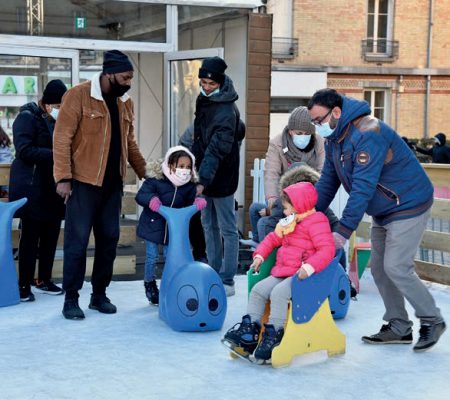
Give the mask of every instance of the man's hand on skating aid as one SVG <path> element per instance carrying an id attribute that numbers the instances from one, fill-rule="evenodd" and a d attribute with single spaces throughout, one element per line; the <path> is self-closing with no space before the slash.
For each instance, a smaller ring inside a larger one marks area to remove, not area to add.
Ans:
<path id="1" fill-rule="evenodd" d="M 152 211 L 157 212 L 161 206 L 162 204 L 160 198 L 156 196 L 152 197 L 149 203 L 149 207 Z"/>
<path id="2" fill-rule="evenodd" d="M 342 249 L 345 246 L 347 239 L 337 232 L 333 232 L 333 234 L 336 250 Z"/>
<path id="3" fill-rule="evenodd" d="M 193 204 L 196 206 L 199 211 L 203 210 L 206 206 L 207 205 L 207 201 L 205 199 L 200 197 L 196 197 Z"/>

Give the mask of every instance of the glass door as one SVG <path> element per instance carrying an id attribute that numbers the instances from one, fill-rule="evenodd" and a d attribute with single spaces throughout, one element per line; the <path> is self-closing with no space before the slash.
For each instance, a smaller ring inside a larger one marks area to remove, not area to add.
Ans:
<path id="1" fill-rule="evenodd" d="M 207 49 L 173 52 L 164 54 L 165 78 L 165 104 L 164 111 L 165 131 L 164 152 L 170 147 L 178 144 L 180 137 L 183 133 L 194 121 L 195 103 L 200 90 L 198 76 L 199 69 L 204 58 L 218 56 L 223 58 L 223 48 L 215 48 L 211 49 Z"/>
<path id="2" fill-rule="evenodd" d="M 0 124 L 8 134 L 12 135 L 12 124 L 18 113 L 21 106 L 29 102 L 37 102 L 42 96 L 43 90 L 49 81 L 55 79 L 61 79 L 69 88 L 78 83 L 79 56 L 78 51 L 74 50 L 32 48 L 0 45 Z"/>

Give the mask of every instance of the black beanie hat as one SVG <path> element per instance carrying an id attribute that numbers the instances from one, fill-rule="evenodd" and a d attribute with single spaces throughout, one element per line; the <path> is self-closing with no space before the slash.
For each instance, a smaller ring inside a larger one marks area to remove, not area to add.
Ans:
<path id="1" fill-rule="evenodd" d="M 438 140 L 438 145 L 440 146 L 444 146 L 446 143 L 446 135 L 442 132 L 435 135 L 434 138 Z"/>
<path id="2" fill-rule="evenodd" d="M 112 50 L 104 53 L 103 66 L 103 73 L 111 74 L 125 72 L 130 71 L 134 71 L 134 69 L 127 55 L 126 55 L 120 51 L 116 50 Z"/>
<path id="3" fill-rule="evenodd" d="M 205 58 L 199 71 L 198 78 L 207 78 L 213 80 L 221 85 L 224 83 L 225 77 L 224 71 L 227 69 L 227 65 L 223 59 L 217 56 L 213 57 Z"/>
<path id="4" fill-rule="evenodd" d="M 60 104 L 63 96 L 67 90 L 66 86 L 61 80 L 57 79 L 56 80 L 52 80 L 48 82 L 43 92 L 42 102 L 45 104 Z"/>

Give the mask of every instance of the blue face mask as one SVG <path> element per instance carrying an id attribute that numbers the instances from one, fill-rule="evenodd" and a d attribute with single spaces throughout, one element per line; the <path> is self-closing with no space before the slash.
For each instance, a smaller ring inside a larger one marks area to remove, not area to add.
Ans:
<path id="1" fill-rule="evenodd" d="M 218 88 L 211 92 L 210 94 L 206 94 L 206 93 L 202 87 L 200 87 L 200 91 L 202 95 L 206 97 L 210 97 L 214 95 L 219 93 L 220 92 L 220 88 Z"/>
<path id="2" fill-rule="evenodd" d="M 294 135 L 296 134 L 292 135 L 293 142 L 296 147 L 300 149 L 305 149 L 308 145 L 309 144 L 311 139 L 311 135 Z"/>
<path id="3" fill-rule="evenodd" d="M 316 126 L 316 130 L 321 137 L 325 138 L 331 135 L 334 131 L 334 129 L 331 129 L 328 122 L 326 123 L 324 123 L 321 125 Z"/>
<path id="4" fill-rule="evenodd" d="M 52 109 L 51 113 L 50 111 L 50 116 L 56 121 L 59 111 L 59 109 L 53 108 Z"/>

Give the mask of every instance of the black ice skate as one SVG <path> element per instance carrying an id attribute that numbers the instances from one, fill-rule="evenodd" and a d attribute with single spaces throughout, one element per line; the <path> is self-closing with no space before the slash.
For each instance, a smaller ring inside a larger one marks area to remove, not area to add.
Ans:
<path id="1" fill-rule="evenodd" d="M 231 328 L 227 332 L 221 342 L 232 352 L 239 357 L 246 358 L 251 354 L 252 354 L 258 343 L 260 331 L 260 326 L 258 322 L 252 322 L 250 315 L 244 315 L 241 322 L 236 324 Z"/>
<path id="2" fill-rule="evenodd" d="M 280 344 L 284 334 L 284 330 L 285 329 L 281 328 L 277 331 L 272 324 L 265 324 L 265 329 L 263 333 L 262 339 L 252 355 L 249 358 L 249 360 L 257 364 L 270 364 L 271 362 L 272 352 L 275 347 Z"/>

